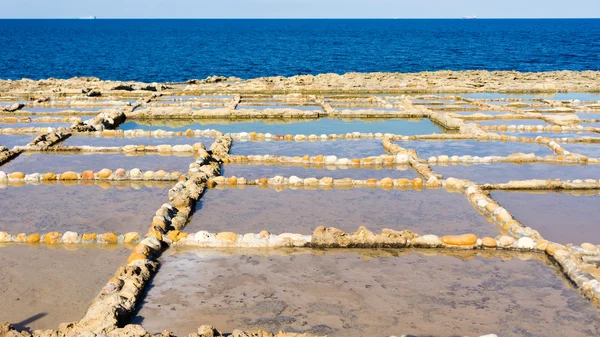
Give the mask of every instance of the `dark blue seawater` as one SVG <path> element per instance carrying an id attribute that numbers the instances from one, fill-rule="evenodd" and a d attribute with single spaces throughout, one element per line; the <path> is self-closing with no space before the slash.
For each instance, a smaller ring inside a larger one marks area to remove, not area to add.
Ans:
<path id="1" fill-rule="evenodd" d="M 236 76 L 244 78 L 272 75 L 314 74 L 328 72 L 410 72 L 446 69 L 458 70 L 473 69 L 533 71 L 568 70 L 600 70 L 600 19 L 593 19 L 419 20 L 308 20 L 225 20 L 0 20 L 0 79 L 94 76 L 104 79 L 154 81 L 178 81 L 215 75 Z"/>

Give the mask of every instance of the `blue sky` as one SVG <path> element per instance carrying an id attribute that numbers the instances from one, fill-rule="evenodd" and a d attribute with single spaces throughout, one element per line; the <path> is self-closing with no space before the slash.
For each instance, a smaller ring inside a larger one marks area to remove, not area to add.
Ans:
<path id="1" fill-rule="evenodd" d="M 554 17 L 600 17 L 600 0 L 571 0 L 567 2 L 563 0 L 211 0 L 30 0 L 0 0 L 0 18 L 74 17 L 92 15 L 99 17 L 132 17 L 151 18 L 155 17 L 218 18 L 328 17 L 363 17 L 367 18 L 380 17 L 420 18 L 452 18 L 470 15 L 481 17 L 539 18 Z"/>

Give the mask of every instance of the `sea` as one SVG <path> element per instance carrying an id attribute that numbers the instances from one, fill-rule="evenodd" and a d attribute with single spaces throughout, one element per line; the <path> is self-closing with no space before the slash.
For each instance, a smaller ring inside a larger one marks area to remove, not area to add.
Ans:
<path id="1" fill-rule="evenodd" d="M 94 20 L 30 19 L 0 19 L 0 79 L 19 79 L 70 78 L 76 76 L 93 76 L 108 80 L 124 80 L 174 82 L 216 75 L 249 78 L 265 76 L 287 76 L 303 74 L 362 72 L 409 72 L 482 69 L 487 70 L 545 71 L 560 70 L 600 70 L 600 19 L 270 19 L 98 19 Z"/>

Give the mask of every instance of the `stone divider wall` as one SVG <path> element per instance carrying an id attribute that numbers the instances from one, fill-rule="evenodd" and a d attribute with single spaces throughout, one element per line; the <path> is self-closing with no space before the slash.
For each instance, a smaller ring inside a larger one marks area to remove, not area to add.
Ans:
<path id="1" fill-rule="evenodd" d="M 116 244 L 137 244 L 141 239 L 141 235 L 136 232 L 132 232 L 121 234 L 110 232 L 100 234 L 96 233 L 88 233 L 82 234 L 72 231 L 67 231 L 62 233 L 54 231 L 43 234 L 37 233 L 25 234 L 27 233 L 10 234 L 6 232 L 0 232 L 0 243 L 26 243 L 30 244 L 63 245 L 77 244 L 88 245 L 92 245 L 97 244 L 101 245 Z"/>
<path id="2" fill-rule="evenodd" d="M 280 187 L 301 188 L 350 188 L 348 187 L 357 188 L 364 187 L 390 189 L 397 187 L 419 189 L 425 187 L 439 187 L 442 185 L 424 185 L 422 178 L 409 179 L 405 178 L 384 178 L 379 180 L 374 178 L 361 180 L 346 178 L 334 179 L 330 177 L 323 177 L 319 179 L 314 177 L 306 178 L 302 178 L 295 176 L 288 177 L 278 176 L 267 178 L 249 179 L 234 176 L 228 177 L 218 176 L 209 180 L 209 187 L 220 186 L 226 186 L 230 187 L 239 186 L 255 186 L 276 188 Z"/>
<path id="3" fill-rule="evenodd" d="M 179 231 L 184 228 L 194 209 L 194 205 L 202 195 L 208 180 L 220 174 L 221 157 L 227 154 L 231 146 L 231 137 L 225 136 L 217 138 L 208 151 L 200 149 L 196 161 L 190 165 L 186 179 L 179 182 L 169 191 L 168 196 L 169 202 L 163 205 L 158 209 L 146 236 L 133 250 L 127 261 L 127 265 L 119 269 L 93 301 L 82 319 L 68 328 L 68 333 L 81 333 L 89 331 L 96 333 L 109 333 L 120 327 L 135 311 L 137 303 L 149 281 L 156 271 L 158 266 L 156 260 L 164 248 L 187 236 Z"/>
<path id="4" fill-rule="evenodd" d="M 80 172 L 69 171 L 57 174 L 53 172 L 39 173 L 31 173 L 27 174 L 20 172 L 5 173 L 4 171 L 0 171 L 0 182 L 16 182 L 21 181 L 29 183 L 34 183 L 52 181 L 74 181 L 78 180 L 109 181 L 136 180 L 145 181 L 176 181 L 182 179 L 185 175 L 178 171 L 168 172 L 163 170 L 153 171 L 142 171 L 137 168 L 129 170 L 119 168 L 114 171 L 105 168 L 97 172 L 93 170 L 88 170 Z"/>

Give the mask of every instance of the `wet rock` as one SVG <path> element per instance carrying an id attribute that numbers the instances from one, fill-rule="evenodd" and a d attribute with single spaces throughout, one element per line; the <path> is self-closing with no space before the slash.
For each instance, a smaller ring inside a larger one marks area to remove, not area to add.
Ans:
<path id="1" fill-rule="evenodd" d="M 488 237 L 484 237 L 482 240 L 482 245 L 487 248 L 496 248 L 497 244 L 496 240 L 494 238 Z"/>
<path id="2" fill-rule="evenodd" d="M 462 234 L 464 235 L 445 236 L 441 238 L 442 243 L 453 246 L 472 246 L 476 244 L 478 239 L 477 235 L 471 234 Z"/>
<path id="3" fill-rule="evenodd" d="M 55 180 L 57 179 L 57 175 L 54 173 L 50 172 L 43 174 L 42 180 L 47 181 Z"/>
<path id="4" fill-rule="evenodd" d="M 76 172 L 69 171 L 62 173 L 60 176 L 60 180 L 78 180 L 78 175 Z"/>
<path id="5" fill-rule="evenodd" d="M 105 233 L 100 236 L 100 241 L 101 243 L 110 244 L 117 244 L 118 242 L 118 238 L 117 234 L 109 232 L 107 233 Z"/>
<path id="6" fill-rule="evenodd" d="M 97 173 L 97 177 L 100 179 L 105 179 L 109 178 L 112 174 L 112 170 L 104 168 L 98 172 Z"/>
<path id="7" fill-rule="evenodd" d="M 238 236 L 236 233 L 230 232 L 223 232 L 216 234 L 216 238 L 222 241 L 229 243 L 234 243 L 238 240 Z"/>
<path id="8" fill-rule="evenodd" d="M 92 170 L 87 170 L 81 173 L 81 178 L 85 180 L 92 180 L 96 177 L 94 177 L 95 172 Z"/>
<path id="9" fill-rule="evenodd" d="M 44 238 L 44 242 L 47 244 L 57 244 L 61 238 L 62 236 L 60 233 L 56 232 L 49 232 L 51 233 L 47 233 Z"/>

